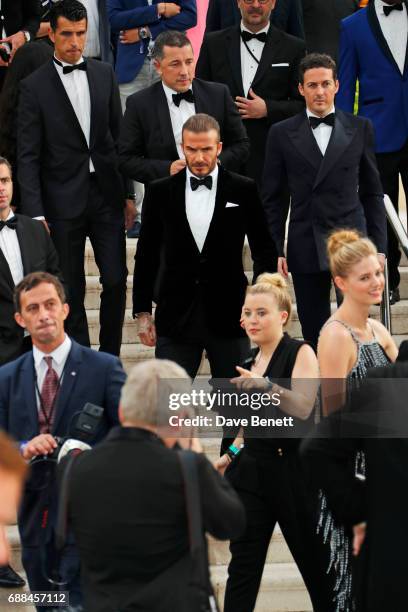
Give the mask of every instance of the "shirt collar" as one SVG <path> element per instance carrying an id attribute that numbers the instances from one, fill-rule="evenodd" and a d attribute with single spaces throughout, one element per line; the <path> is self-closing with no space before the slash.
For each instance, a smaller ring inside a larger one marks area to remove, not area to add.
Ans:
<path id="1" fill-rule="evenodd" d="M 13 211 L 10 209 L 8 216 L 5 220 L 6 221 L 10 220 L 10 219 L 14 218 L 15 215 Z"/>
<path id="2" fill-rule="evenodd" d="M 81 64 L 84 60 L 83 56 L 81 54 L 81 56 L 77 63 L 76 61 L 74 64 L 70 64 L 58 59 L 54 53 L 54 58 L 63 65 L 60 65 L 55 62 L 53 62 L 54 65 L 57 71 L 61 74 L 63 74 L 63 67 L 66 66 L 76 65 Z"/>
<path id="3" fill-rule="evenodd" d="M 174 104 L 172 96 L 174 95 L 172 94 L 176 94 L 180 93 L 170 88 L 162 81 L 162 85 L 168 102 L 170 104 Z M 192 87 L 188 88 L 192 91 Z"/>
<path id="4" fill-rule="evenodd" d="M 313 117 L 320 118 L 320 116 L 315 114 L 306 107 L 306 111 L 307 117 Z M 335 107 L 333 104 L 332 108 L 323 116 L 325 117 L 330 114 L 333 113 L 335 113 Z"/>
<path id="5" fill-rule="evenodd" d="M 212 190 L 217 189 L 218 173 L 219 172 L 218 163 L 214 169 L 208 176 L 212 176 L 213 182 Z M 205 178 L 203 177 L 198 177 L 191 172 L 187 166 L 186 170 L 187 184 L 189 189 L 191 190 L 190 178 L 192 177 L 199 178 Z"/>
<path id="6" fill-rule="evenodd" d="M 65 334 L 65 338 L 63 342 L 52 352 L 48 354 L 41 351 L 34 345 L 33 348 L 33 356 L 36 369 L 40 366 L 42 361 L 44 357 L 52 357 L 56 364 L 59 365 L 63 364 L 67 358 L 72 346 L 72 342 L 68 335 Z"/>
<path id="7" fill-rule="evenodd" d="M 384 7 L 388 6 L 392 6 L 381 0 L 375 0 L 375 5 L 379 13 L 385 15 L 384 11 Z M 402 2 L 403 8 L 404 10 L 405 3 L 406 2 Z M 399 13 L 399 11 L 396 11 L 396 13 Z M 401 11 L 401 14 L 403 14 L 403 11 Z"/>
<path id="8" fill-rule="evenodd" d="M 270 24 L 269 23 L 266 27 L 261 30 L 255 33 L 257 34 L 264 33 L 268 33 L 268 32 L 270 28 Z M 252 33 L 248 28 L 247 29 L 244 25 L 242 21 L 241 22 L 240 26 L 241 30 L 241 31 L 245 31 L 251 33 L 252 35 L 253 31 Z"/>

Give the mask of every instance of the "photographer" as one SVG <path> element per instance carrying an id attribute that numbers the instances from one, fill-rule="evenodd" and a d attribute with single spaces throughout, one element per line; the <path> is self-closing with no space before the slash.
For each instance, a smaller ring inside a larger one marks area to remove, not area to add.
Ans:
<path id="1" fill-rule="evenodd" d="M 86 403 L 91 402 L 104 409 L 103 422 L 91 443 L 99 441 L 116 422 L 120 391 L 125 379 L 125 374 L 118 358 L 79 345 L 65 334 L 64 323 L 69 310 L 61 283 L 56 277 L 44 272 L 36 272 L 26 276 L 15 288 L 16 322 L 31 334 L 33 350 L 0 368 L 0 426 L 18 440 L 23 457 L 28 460 L 52 454 L 58 446 L 56 437 L 74 437 Z M 47 580 L 52 567 L 46 550 L 52 540 L 58 498 L 55 493 L 55 460 L 37 460 L 25 489 L 18 520 L 22 547 L 22 559 L 31 591 L 44 591 L 57 590 L 58 585 Z M 64 590 L 70 590 L 70 604 L 77 607 L 82 603 L 79 585 L 79 559 L 75 547 L 71 544 L 68 548 L 63 567 L 66 585 Z"/>
<path id="2" fill-rule="evenodd" d="M 132 370 L 122 391 L 119 413 L 121 427 L 112 430 L 106 440 L 96 448 L 77 457 L 71 468 L 68 490 L 68 507 L 70 520 L 79 550 L 86 610 L 101 612 L 133 610 L 196 612 L 197 608 L 189 603 L 189 591 L 181 592 L 188 569 L 183 573 L 181 566 L 189 557 L 189 524 L 193 523 L 189 511 L 187 520 L 186 501 L 188 486 L 183 478 L 178 453 L 174 449 L 177 440 L 169 429 L 167 412 L 162 416 L 158 407 L 160 399 L 190 383 L 187 373 L 179 366 L 168 360 L 152 360 L 136 365 Z M 197 482 L 200 492 L 203 529 L 220 539 L 237 537 L 244 528 L 244 510 L 236 494 L 225 480 L 220 477 L 202 453 L 195 455 L 197 468 Z M 150 600 L 146 607 L 147 596 L 152 590 L 160 593 L 160 606 Z M 180 437 L 179 443 L 200 450 L 198 441 Z"/>

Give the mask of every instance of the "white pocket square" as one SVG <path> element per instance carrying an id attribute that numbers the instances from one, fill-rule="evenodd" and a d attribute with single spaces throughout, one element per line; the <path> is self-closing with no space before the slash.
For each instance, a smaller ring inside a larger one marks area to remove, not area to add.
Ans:
<path id="1" fill-rule="evenodd" d="M 271 64 L 271 67 L 289 67 L 289 63 L 274 63 L 276 64 Z"/>
<path id="2" fill-rule="evenodd" d="M 240 205 L 235 203 L 229 202 L 227 202 L 226 207 L 226 208 L 231 207 L 237 207 Z"/>

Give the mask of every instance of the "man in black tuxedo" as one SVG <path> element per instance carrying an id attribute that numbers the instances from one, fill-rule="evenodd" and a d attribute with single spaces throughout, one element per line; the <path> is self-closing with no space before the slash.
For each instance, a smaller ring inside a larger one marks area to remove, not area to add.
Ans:
<path id="1" fill-rule="evenodd" d="M 407 402 L 408 382 L 408 363 L 396 363 L 389 366 L 371 369 L 359 389 L 352 394 L 347 406 L 332 414 L 318 425 L 315 438 L 303 442 L 302 455 L 316 486 L 323 489 L 336 521 L 354 532 L 353 588 L 356 601 L 356 609 L 360 612 L 383 612 L 387 610 L 403 611 L 408 609 L 408 592 L 404 586 L 406 579 L 406 552 L 408 545 L 407 515 L 408 511 L 408 482 L 407 475 L 408 453 Z M 355 478 L 355 458 L 358 451 L 364 451 L 366 470 L 366 480 Z"/>
<path id="2" fill-rule="evenodd" d="M 14 214 L 10 207 L 13 190 L 13 186 L 10 163 L 4 158 L 0 157 L 0 366 L 16 358 L 31 347 L 30 336 L 24 336 L 23 330 L 16 322 L 14 318 L 14 311 L 13 294 L 14 288 L 26 274 L 36 271 L 45 271 L 60 277 L 57 254 L 50 237 L 43 224 L 26 216 Z"/>
<path id="3" fill-rule="evenodd" d="M 53 6 L 50 15 L 50 35 L 55 47 L 55 57 L 22 81 L 18 115 L 18 176 L 20 184 L 22 213 L 45 220 L 50 229 L 68 291 L 71 311 L 66 328 L 75 340 L 88 347 L 90 343 L 84 303 L 85 289 L 84 260 L 85 239 L 89 235 L 100 272 L 102 288 L 100 315 L 100 350 L 118 355 L 120 351 L 125 305 L 127 272 L 125 250 L 124 199 L 124 183 L 117 166 L 116 142 L 122 117 L 118 90 L 111 65 L 95 60 L 83 60 L 82 53 L 86 40 L 87 14 L 83 5 L 76 0 L 64 0 Z M 134 205 L 127 201 L 127 213 L 134 216 Z"/>
<path id="4" fill-rule="evenodd" d="M 275 7 L 271 15 L 271 23 L 278 28 L 292 35 L 300 38 L 304 38 L 304 34 L 302 10 L 301 0 L 277 0 Z M 206 33 L 221 30 L 239 23 L 241 19 L 240 11 L 238 7 L 237 0 L 209 0 L 206 21 Z"/>
<path id="5" fill-rule="evenodd" d="M 198 77 L 228 85 L 231 95 L 235 100 L 248 134 L 251 145 L 251 155 L 243 169 L 245 174 L 256 180 L 259 186 L 261 181 L 267 135 L 270 125 L 294 115 L 303 108 L 303 102 L 298 91 L 298 65 L 305 52 L 304 42 L 280 31 L 270 23 L 270 15 L 276 0 L 267 0 L 263 3 L 248 3 L 244 0 L 238 0 L 238 6 L 242 16 L 241 23 L 227 29 L 206 35 L 202 45 L 196 71 Z"/>
<path id="6" fill-rule="evenodd" d="M 188 522 L 186 518 L 186 494 L 180 466 L 179 453 L 173 448 L 177 440 L 175 431 L 169 431 L 167 414 L 167 429 L 161 424 L 157 402 L 165 384 L 167 392 L 180 392 L 181 387 L 187 391 L 190 386 L 186 372 L 174 363 L 163 360 L 149 360 L 134 366 L 122 390 L 119 414 L 121 426 L 112 430 L 105 441 L 92 451 L 83 453 L 76 459 L 69 477 L 69 504 L 70 520 L 80 552 L 86 611 L 122 610 L 131 608 L 157 610 L 150 598 L 150 606 L 140 606 L 139 596 L 145 597 L 148 591 L 161 599 L 160 610 L 180 610 L 179 604 L 172 599 L 171 592 L 177 598 L 190 569 Z M 201 451 L 198 439 L 180 437 L 179 445 L 190 446 L 196 451 L 197 483 L 200 494 L 204 529 L 219 539 L 227 539 L 241 533 L 245 520 L 244 509 L 238 497 L 226 480 L 217 473 Z M 185 605 L 182 610 L 194 610 Z"/>
<path id="7" fill-rule="evenodd" d="M 194 78 L 195 61 L 191 44 L 185 33 L 174 31 L 167 31 L 160 34 L 155 41 L 154 52 L 155 65 L 161 77 L 161 81 L 128 97 L 119 144 L 120 166 L 126 176 L 142 183 L 147 184 L 156 179 L 175 174 L 186 167 L 181 140 L 182 126 L 189 117 L 197 113 L 206 113 L 214 117 L 220 125 L 223 149 L 220 160 L 227 169 L 238 171 L 249 155 L 249 143 L 244 126 L 226 86 L 216 83 L 211 83 Z"/>
<path id="8" fill-rule="evenodd" d="M 9 61 L 12 61 L 16 50 L 35 37 L 40 23 L 41 16 L 40 3 L 36 0 L 1 0 L 0 5 L 0 48 L 10 54 L 10 60 L 0 57 L 0 90 L 1 90 Z"/>
<path id="9" fill-rule="evenodd" d="M 261 272 L 276 270 L 271 241 L 255 183 L 250 179 L 231 173 L 216 162 L 221 152 L 220 129 L 214 118 L 200 113 L 190 118 L 183 126 L 183 146 L 187 167 L 173 176 L 151 183 L 146 200 L 141 233 L 135 259 L 133 291 L 133 313 L 138 319 L 140 340 L 143 344 L 156 347 L 156 357 L 173 360 L 184 367 L 193 379 L 196 375 L 205 348 L 210 364 L 212 376 L 216 378 L 231 378 L 235 373 L 235 367 L 247 354 L 250 345 L 240 325 L 240 319 L 247 281 L 243 268 L 242 257 L 245 235 L 247 234 L 254 263 L 254 278 Z M 163 264 L 157 298 L 153 293 L 162 253 Z M 154 324 L 151 315 L 153 298 L 157 304 Z"/>
<path id="10" fill-rule="evenodd" d="M 331 280 L 326 251 L 326 239 L 332 230 L 342 228 L 354 228 L 370 237 L 381 254 L 386 252 L 386 222 L 382 188 L 374 154 L 372 125 L 367 119 L 339 111 L 334 112 L 334 98 L 339 86 L 336 77 L 336 64 L 328 55 L 310 54 L 303 59 L 300 65 L 300 80 L 299 89 L 306 101 L 306 111 L 273 126 L 268 135 L 263 183 L 263 202 L 271 233 L 278 251 L 278 271 L 287 276 L 291 272 L 296 296 L 297 308 L 304 338 L 316 346 L 321 327 L 330 316 L 330 296 Z M 284 255 L 285 228 L 287 211 L 281 207 L 280 192 L 288 183 L 291 197 L 291 210 L 288 234 L 287 261 Z"/>

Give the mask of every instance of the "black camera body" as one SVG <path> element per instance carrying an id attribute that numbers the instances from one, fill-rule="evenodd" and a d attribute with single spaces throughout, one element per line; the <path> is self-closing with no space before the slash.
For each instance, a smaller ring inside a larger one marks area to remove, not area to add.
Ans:
<path id="1" fill-rule="evenodd" d="M 0 58 L 4 61 L 2 62 L 8 63 L 10 59 L 11 54 L 9 45 L 6 43 L 2 43 L 0 46 Z"/>
<path id="2" fill-rule="evenodd" d="M 64 451 L 64 455 L 76 449 L 80 452 L 94 439 L 103 418 L 104 409 L 101 407 L 88 402 L 83 409 L 74 415 L 77 419 L 75 426 L 71 432 L 71 427 L 67 436 L 61 437 L 54 436 L 57 446 L 52 453 L 45 455 L 39 455 L 30 460 L 30 464 L 34 465 L 38 463 L 46 461 L 57 462 L 61 459 L 60 454 L 64 446 L 67 445 Z M 73 444 L 68 444 L 70 442 Z"/>

